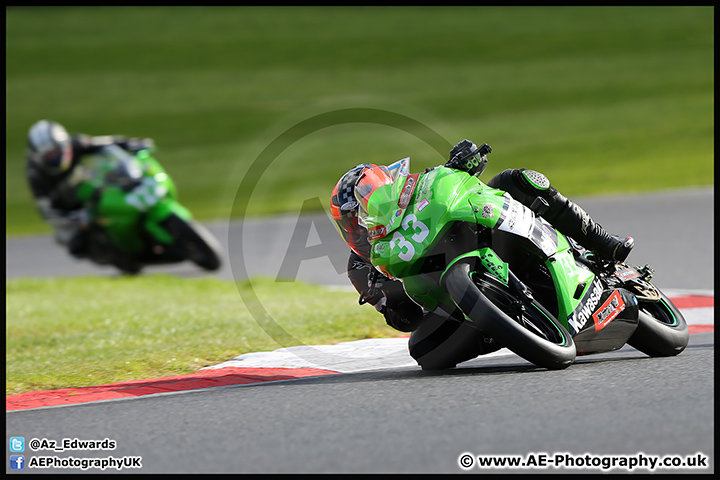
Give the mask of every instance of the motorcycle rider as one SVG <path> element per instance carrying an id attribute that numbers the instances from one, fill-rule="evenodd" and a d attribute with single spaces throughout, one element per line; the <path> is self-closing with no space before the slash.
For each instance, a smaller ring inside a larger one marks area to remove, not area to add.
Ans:
<path id="1" fill-rule="evenodd" d="M 54 229 L 54 237 L 57 243 L 68 248 L 69 253 L 78 259 L 88 255 L 88 213 L 74 195 L 73 176 L 83 156 L 94 153 L 104 146 L 114 144 L 134 154 L 143 149 L 154 149 L 154 141 L 149 138 L 130 138 L 122 135 L 94 136 L 83 134 L 70 135 L 62 125 L 54 121 L 42 119 L 36 122 L 29 128 L 26 172 L 31 192 L 41 215 Z"/>
<path id="2" fill-rule="evenodd" d="M 378 271 L 370 262 L 370 246 L 367 230 L 358 223 L 358 203 L 355 196 L 355 188 L 362 177 L 363 188 L 370 190 L 361 192 L 367 198 L 378 187 L 392 181 L 387 167 L 370 164 L 360 164 L 344 174 L 334 188 L 331 198 L 331 212 L 337 229 L 351 249 L 348 265 L 348 277 L 355 288 L 360 294 L 360 303 L 370 303 L 384 316 L 388 325 L 402 332 L 413 332 L 423 323 L 438 315 L 433 312 L 428 312 L 410 299 L 399 280 L 390 279 Z M 516 200 L 533 209 L 561 231 L 594 252 L 603 260 L 624 261 L 634 246 L 633 237 L 620 237 L 609 234 L 578 205 L 568 199 L 555 189 L 544 175 L 538 172 L 522 168 L 504 170 L 492 178 L 487 185 L 507 192 Z M 487 154 L 491 152 L 490 145 L 484 144 L 479 148 L 472 142 L 466 139 L 458 143 L 450 152 L 450 159 L 444 166 L 478 176 L 482 174 L 487 163 Z M 456 359 L 457 363 L 475 357 L 479 352 L 465 358 Z M 462 321 L 462 314 L 457 310 L 451 314 Z M 444 368 L 452 365 L 437 365 L 433 368 Z"/>

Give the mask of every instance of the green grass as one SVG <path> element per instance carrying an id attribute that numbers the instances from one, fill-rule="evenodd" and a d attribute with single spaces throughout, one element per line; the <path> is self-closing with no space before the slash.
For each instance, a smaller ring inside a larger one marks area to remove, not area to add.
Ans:
<path id="1" fill-rule="evenodd" d="M 51 279 L 22 279 L 6 281 L 6 396 L 27 391 L 86 386 L 138 379 L 157 378 L 194 372 L 201 367 L 221 363 L 243 353 L 272 350 L 288 345 L 283 341 L 291 335 L 293 344 L 328 344 L 365 338 L 397 336 L 401 333 L 389 328 L 372 307 L 359 308 L 356 294 L 299 283 L 278 283 L 261 279 L 237 284 L 211 279 L 184 279 L 160 275 L 138 277 Z M 237 289 L 251 289 L 279 328 L 273 329 L 258 322 L 248 311 Z"/>
<path id="2" fill-rule="evenodd" d="M 429 126 L 453 144 L 464 138 L 490 143 L 494 149 L 485 179 L 503 169 L 523 166 L 544 172 L 558 189 L 569 196 L 652 190 L 714 183 L 714 25 L 711 7 L 211 7 L 39 7 L 6 9 L 6 235 L 48 231 L 33 206 L 23 174 L 26 130 L 36 119 L 48 117 L 64 123 L 70 131 L 97 134 L 117 133 L 153 137 L 159 146 L 157 157 L 175 179 L 183 202 L 200 218 L 229 218 L 241 179 L 264 148 L 285 129 L 313 115 L 347 107 L 380 108 L 407 115 Z M 304 200 L 320 197 L 326 207 L 328 192 L 342 173 L 360 162 L 389 163 L 410 154 L 415 172 L 446 160 L 419 139 L 389 127 L 351 123 L 314 132 L 280 154 L 268 168 L 247 204 L 247 215 L 298 212 Z"/>

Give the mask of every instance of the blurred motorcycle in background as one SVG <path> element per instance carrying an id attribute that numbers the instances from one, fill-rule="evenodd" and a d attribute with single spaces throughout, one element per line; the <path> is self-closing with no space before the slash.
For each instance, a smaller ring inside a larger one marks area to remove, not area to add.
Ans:
<path id="1" fill-rule="evenodd" d="M 85 223 L 88 246 L 87 258 L 98 265 L 113 265 L 124 273 L 133 274 L 139 273 L 144 266 L 177 263 L 190 260 L 204 270 L 213 271 L 221 267 L 222 247 L 216 238 L 204 227 L 193 219 L 191 212 L 178 201 L 177 189 L 173 181 L 157 160 L 152 157 L 149 150 L 140 150 L 135 155 L 115 145 L 108 145 L 84 158 L 67 184 L 65 195 L 74 195 L 84 206 L 88 216 Z"/>

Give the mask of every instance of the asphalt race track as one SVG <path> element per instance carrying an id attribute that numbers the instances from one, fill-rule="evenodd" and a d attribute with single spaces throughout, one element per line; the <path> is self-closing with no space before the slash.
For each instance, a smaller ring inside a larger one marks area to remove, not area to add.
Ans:
<path id="1" fill-rule="evenodd" d="M 573 199 L 610 232 L 635 237 L 636 246 L 628 260 L 633 265 L 649 264 L 657 270 L 653 281 L 661 288 L 712 291 L 714 287 L 714 233 L 713 188 L 697 188 L 651 194 Z M 216 221 L 207 225 L 223 245 L 228 256 L 217 276 L 223 279 L 242 279 L 248 276 L 259 275 L 331 285 L 349 285 L 345 272 L 349 250 L 335 230 L 328 214 L 303 215 L 294 214 L 262 219 L 248 219 L 243 222 Z M 95 275 L 118 275 L 113 267 L 100 267 L 71 257 L 48 236 L 9 239 L 6 243 L 7 261 L 5 278 Z M 204 274 L 193 265 L 187 262 L 179 265 L 147 267 L 145 273 L 169 273 L 191 277 Z"/>
<path id="2" fill-rule="evenodd" d="M 493 473 L 629 473 L 714 473 L 714 332 L 692 333 L 689 347 L 677 357 L 651 358 L 629 347 L 601 355 L 581 357 L 567 370 L 552 371 L 536 368 L 513 354 L 479 358 L 444 372 L 425 372 L 412 365 L 273 382 L 247 384 L 6 413 L 6 452 L 10 452 L 10 436 L 61 441 L 108 439 L 116 444 L 113 450 L 48 449 L 25 450 L 25 459 L 52 457 L 59 459 L 126 459 L 129 473 Z M 714 295 L 713 189 L 693 189 L 649 195 L 579 199 L 581 205 L 610 231 L 634 236 L 637 244 L 630 258 L 633 265 L 651 264 L 656 270 L 656 284 L 666 290 Z M 210 226 L 229 251 L 228 262 L 218 275 L 229 280 L 242 271 L 335 285 L 346 284 L 342 270 L 347 250 L 327 233 L 329 222 L 324 215 L 300 218 L 296 215 L 244 222 L 241 226 L 218 223 Z M 116 274 L 68 258 L 48 237 L 8 240 L 6 277 Z M 490 458 L 494 461 L 522 460 L 526 466 L 482 469 L 479 463 Z M 190 264 L 149 270 L 188 276 L 199 275 Z M 679 468 L 649 468 L 652 461 L 678 462 Z M 81 470 L 57 467 L 39 471 L 73 473 Z M 305 238 L 305 245 L 289 245 L 290 238 Z M 243 234 L 242 244 L 232 235 Z"/>

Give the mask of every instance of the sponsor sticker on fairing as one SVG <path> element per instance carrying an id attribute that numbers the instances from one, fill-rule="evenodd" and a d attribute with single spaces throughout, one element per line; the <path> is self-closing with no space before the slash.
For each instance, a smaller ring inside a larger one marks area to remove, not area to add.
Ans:
<path id="1" fill-rule="evenodd" d="M 405 209 L 408 205 L 416 186 L 416 184 L 419 174 L 415 174 L 407 177 L 406 181 L 403 187 L 398 204 L 401 209 Z"/>
<path id="2" fill-rule="evenodd" d="M 568 325 L 574 330 L 573 334 L 579 332 L 585 325 L 594 311 L 603 293 L 603 284 L 597 280 L 595 280 L 592 285 L 592 290 L 568 318 Z"/>
<path id="3" fill-rule="evenodd" d="M 506 211 L 504 219 L 501 218 L 501 222 L 498 226 L 498 229 L 504 231 L 526 238 L 530 238 L 534 222 L 534 215 L 531 210 L 519 202 L 507 196 L 505 206 L 503 207 Z"/>
<path id="4" fill-rule="evenodd" d="M 494 206 L 490 204 L 485 204 L 482 209 L 481 215 L 485 218 L 492 218 L 494 213 Z"/>
<path id="5" fill-rule="evenodd" d="M 368 236 L 370 241 L 372 241 L 385 237 L 387 233 L 386 227 L 383 225 L 379 225 L 368 230 Z"/>
<path id="6" fill-rule="evenodd" d="M 635 268 L 629 267 L 624 269 L 616 271 L 615 275 L 623 282 L 633 278 L 639 277 L 640 275 Z"/>
<path id="7" fill-rule="evenodd" d="M 536 223 L 533 229 L 531 237 L 531 241 L 541 249 L 545 255 L 550 256 L 557 252 L 558 248 L 558 233 L 541 217 L 536 217 Z"/>
<path id="8" fill-rule="evenodd" d="M 626 306 L 619 291 L 615 290 L 610 296 L 593 315 L 595 326 L 595 331 L 599 331 L 614 319 L 624 310 Z"/>

